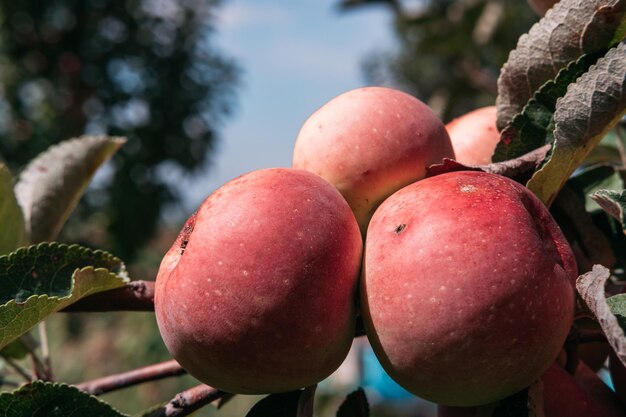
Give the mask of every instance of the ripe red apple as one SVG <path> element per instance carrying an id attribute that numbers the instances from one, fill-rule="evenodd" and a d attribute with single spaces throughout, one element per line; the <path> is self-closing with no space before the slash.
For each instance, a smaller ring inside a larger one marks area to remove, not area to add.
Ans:
<path id="1" fill-rule="evenodd" d="M 415 395 L 443 405 L 466 406 L 487 404 L 499 400 L 528 386 L 546 370 L 559 354 L 573 320 L 576 265 L 571 249 L 545 206 L 526 188 L 507 178 L 488 173 L 463 171 L 447 173 L 419 181 L 400 190 L 383 202 L 372 218 L 366 239 L 364 268 L 361 283 L 362 314 L 366 332 L 382 365 L 393 379 Z"/>
<path id="2" fill-rule="evenodd" d="M 566 372 L 561 366 L 554 364 L 541 376 L 544 413 L 545 417 L 622 417 L 626 415 L 615 395 L 604 383 L 584 362 L 580 362 L 575 375 L 573 376 Z M 438 417 L 491 417 L 495 405 L 476 407 L 456 407 L 438 406 Z"/>
<path id="3" fill-rule="evenodd" d="M 546 372 L 542 378 L 544 389 L 544 410 L 547 417 L 587 417 L 591 416 L 614 417 L 622 417 L 626 416 L 615 394 L 585 363 L 580 361 L 574 377 L 555 364 Z"/>
<path id="4" fill-rule="evenodd" d="M 346 357 L 354 335 L 356 310 L 355 301 L 362 249 L 362 240 L 354 215 L 338 191 L 319 176 L 301 170 L 275 168 L 251 172 L 229 182 L 209 196 L 186 224 L 177 240 L 163 259 L 156 281 L 155 308 L 158 325 L 164 342 L 175 359 L 193 376 L 205 383 L 231 393 L 255 394 L 288 391 L 315 384 L 332 373 Z"/>
<path id="5" fill-rule="evenodd" d="M 528 0 L 528 3 L 535 12 L 540 16 L 544 16 L 548 10 L 552 8 L 558 1 L 559 0 Z"/>
<path id="6" fill-rule="evenodd" d="M 445 126 L 451 140 L 455 155 L 457 161 L 464 164 L 475 165 L 486 165 L 492 162 L 492 157 L 495 149 L 500 139 L 500 134 L 496 126 L 496 106 L 489 106 L 477 109 L 463 115 L 449 122 Z"/>
<path id="7" fill-rule="evenodd" d="M 400 188 L 423 178 L 429 165 L 440 162 L 445 157 L 453 158 L 454 154 L 444 125 L 428 106 L 412 96 L 394 89 L 379 87 L 366 87 L 349 91 L 329 101 L 306 120 L 300 131 L 294 148 L 293 167 L 308 170 L 321 176 L 337 187 L 353 210 L 364 235 L 369 221 L 376 207 L 387 197 Z"/>

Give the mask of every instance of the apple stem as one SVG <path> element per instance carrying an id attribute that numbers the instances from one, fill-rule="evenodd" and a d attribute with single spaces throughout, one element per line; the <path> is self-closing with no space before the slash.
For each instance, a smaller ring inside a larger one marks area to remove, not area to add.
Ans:
<path id="1" fill-rule="evenodd" d="M 129 371 L 104 377 L 99 378 L 74 385 L 79 389 L 93 395 L 99 395 L 108 392 L 151 381 L 186 374 L 186 371 L 174 360 L 164 362 L 155 364 Z"/>
<path id="2" fill-rule="evenodd" d="M 154 311 L 154 289 L 155 283 L 152 281 L 139 281 L 132 281 L 124 287 L 98 293 L 88 296 L 74 303 L 62 310 L 64 312 L 95 312 L 118 311 Z"/>
<path id="3" fill-rule="evenodd" d="M 201 384 L 186 390 L 178 394 L 171 400 L 163 406 L 144 416 L 145 417 L 182 417 L 187 416 L 199 409 L 230 394 L 221 391 L 207 385 Z"/>

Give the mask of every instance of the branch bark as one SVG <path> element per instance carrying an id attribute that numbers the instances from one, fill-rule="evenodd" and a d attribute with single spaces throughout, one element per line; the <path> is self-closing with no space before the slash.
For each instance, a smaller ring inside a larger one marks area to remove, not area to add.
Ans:
<path id="1" fill-rule="evenodd" d="M 74 385 L 79 389 L 93 395 L 98 395 L 115 390 L 124 388 L 142 383 L 185 374 L 187 372 L 174 360 L 167 361 L 126 372 L 112 375 Z"/>
<path id="2" fill-rule="evenodd" d="M 94 294 L 86 297 L 74 303 L 62 310 L 64 312 L 94 312 L 117 311 L 154 311 L 154 287 L 155 283 L 152 281 L 139 281 L 131 281 L 127 286 Z"/>
<path id="3" fill-rule="evenodd" d="M 157 409 L 148 414 L 142 417 L 183 417 L 188 415 L 210 403 L 230 394 L 221 391 L 207 385 L 202 384 L 184 391 L 178 394 L 164 406 Z"/>

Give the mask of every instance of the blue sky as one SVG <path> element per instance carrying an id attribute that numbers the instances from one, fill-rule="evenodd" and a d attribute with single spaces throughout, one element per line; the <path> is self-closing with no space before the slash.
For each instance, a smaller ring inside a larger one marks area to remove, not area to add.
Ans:
<path id="1" fill-rule="evenodd" d="M 194 180 L 181 180 L 187 192 L 185 200 L 185 213 L 179 213 L 186 217 L 214 190 L 229 180 L 243 173 L 262 168 L 290 165 L 293 146 L 300 127 L 308 116 L 327 101 L 345 91 L 365 85 L 361 63 L 367 54 L 379 50 L 391 50 L 394 44 L 390 11 L 381 6 L 366 7 L 347 13 L 338 12 L 336 0 L 293 0 L 289 1 L 269 0 L 227 0 L 219 10 L 215 42 L 224 53 L 234 58 L 243 71 L 238 91 L 237 110 L 221 127 L 218 150 L 212 157 L 213 163 Z"/>

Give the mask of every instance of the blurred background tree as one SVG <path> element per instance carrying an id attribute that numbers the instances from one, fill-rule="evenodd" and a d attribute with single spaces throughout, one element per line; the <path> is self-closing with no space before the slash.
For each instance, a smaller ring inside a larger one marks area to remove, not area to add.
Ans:
<path id="1" fill-rule="evenodd" d="M 65 229 L 65 239 L 109 250 L 129 262 L 154 234 L 164 207 L 179 200 L 180 193 L 168 179 L 168 171 L 175 170 L 190 173 L 207 163 L 214 147 L 220 121 L 231 112 L 238 75 L 237 65 L 217 51 L 212 42 L 215 8 L 219 6 L 220 0 L 53 0 L 49 2 L 0 0 L 0 153 L 14 172 L 52 144 L 84 133 L 128 136 L 128 142 L 105 169 L 87 193 Z"/>
<path id="2" fill-rule="evenodd" d="M 430 105 L 445 122 L 475 108 L 494 104 L 497 93 L 496 84 L 501 67 L 507 60 L 509 51 L 515 48 L 519 36 L 527 32 L 533 23 L 539 19 L 525 1 L 517 0 L 340 0 L 339 5 L 343 11 L 356 11 L 365 6 L 386 6 L 394 16 L 394 30 L 399 43 L 396 51 L 372 52 L 364 61 L 364 72 L 369 83 L 396 86 L 416 96 Z"/>

